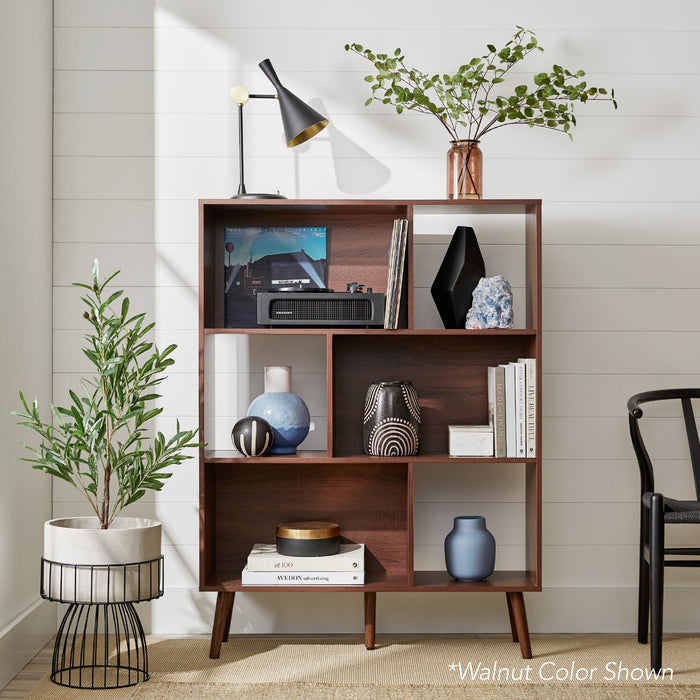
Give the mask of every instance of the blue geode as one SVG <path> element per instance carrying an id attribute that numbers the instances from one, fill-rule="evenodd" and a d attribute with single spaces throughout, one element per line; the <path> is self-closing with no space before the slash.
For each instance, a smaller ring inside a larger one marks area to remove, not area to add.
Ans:
<path id="1" fill-rule="evenodd" d="M 513 327 L 513 296 L 510 284 L 505 277 L 498 275 L 491 277 L 482 277 L 473 292 L 472 297 L 472 304 L 467 315 L 465 328 L 474 329 L 495 328 L 508 329 Z"/>

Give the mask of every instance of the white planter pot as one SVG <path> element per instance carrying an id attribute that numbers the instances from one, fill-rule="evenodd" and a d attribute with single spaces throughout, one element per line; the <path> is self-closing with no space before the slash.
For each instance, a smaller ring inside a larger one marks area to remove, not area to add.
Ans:
<path id="1" fill-rule="evenodd" d="M 97 517 L 58 518 L 46 522 L 44 528 L 44 555 L 42 592 L 45 597 L 65 602 L 91 603 L 136 602 L 159 597 L 161 589 L 161 522 L 139 518 L 118 518 L 105 530 L 100 529 Z"/>

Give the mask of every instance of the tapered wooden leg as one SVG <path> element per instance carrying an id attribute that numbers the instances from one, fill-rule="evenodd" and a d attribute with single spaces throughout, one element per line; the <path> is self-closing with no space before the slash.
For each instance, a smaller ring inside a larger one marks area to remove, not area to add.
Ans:
<path id="1" fill-rule="evenodd" d="M 211 659 L 219 658 L 221 646 L 223 642 L 228 641 L 229 629 L 231 622 L 235 592 L 228 592 L 222 591 L 217 593 L 217 599 L 209 655 Z"/>
<path id="2" fill-rule="evenodd" d="M 376 610 L 376 592 L 364 592 L 364 629 L 365 645 L 368 650 L 374 649 L 375 645 L 375 632 Z"/>
<path id="3" fill-rule="evenodd" d="M 514 623 L 515 631 L 513 635 L 515 641 L 516 634 L 520 645 L 522 659 L 528 659 L 532 658 L 529 632 L 523 594 L 522 592 L 507 592 L 506 594 L 509 604 L 509 609 L 512 615 L 512 619 Z"/>
<path id="4" fill-rule="evenodd" d="M 518 642 L 518 636 L 516 624 L 514 615 L 513 610 L 511 598 L 509 593 L 506 593 L 507 602 L 510 624 L 513 642 Z"/>

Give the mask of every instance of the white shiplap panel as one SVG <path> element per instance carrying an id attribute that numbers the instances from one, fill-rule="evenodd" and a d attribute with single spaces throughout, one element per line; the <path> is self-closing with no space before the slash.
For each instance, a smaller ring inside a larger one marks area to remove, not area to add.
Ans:
<path id="1" fill-rule="evenodd" d="M 678 202 L 694 201 L 695 193 L 694 183 L 700 176 L 700 160 L 663 160 L 581 159 L 567 161 L 563 171 L 561 159 L 540 159 L 534 176 L 532 160 L 492 159 L 484 165 L 484 192 L 490 198 L 539 198 L 563 201 L 643 201 L 648 200 Z M 364 194 L 375 197 L 444 198 L 444 155 L 423 159 L 399 158 L 378 159 L 368 156 L 331 160 L 331 145 L 321 139 L 314 139 L 304 154 L 281 152 L 277 158 L 259 158 L 246 161 L 246 182 L 250 189 L 278 190 L 291 197 L 333 198 Z M 236 158 L 150 158 L 56 157 L 55 162 L 55 198 L 118 199 L 188 199 L 200 197 L 230 197 L 238 182 Z"/>
<path id="2" fill-rule="evenodd" d="M 371 26 L 379 28 L 399 27 L 404 28 L 439 29 L 452 28 L 463 31 L 467 28 L 489 28 L 491 32 L 509 30 L 512 24 L 523 24 L 525 14 L 528 21 L 524 26 L 572 32 L 572 20 L 557 0 L 541 0 L 525 4 L 520 0 L 502 0 L 497 16 L 489 5 L 466 5 L 458 0 L 446 0 L 432 8 L 427 21 L 422 0 L 408 0 L 402 4 L 402 11 L 399 15 L 392 6 L 379 4 L 371 0 L 360 0 L 351 6 L 313 5 L 313 12 L 300 11 L 303 3 L 290 4 L 285 0 L 268 0 L 263 4 L 239 4 L 223 3 L 219 0 L 202 0 L 194 4 L 189 0 L 173 0 L 155 5 L 139 0 L 127 0 L 107 6 L 97 5 L 91 0 L 55 0 L 54 26 L 106 26 L 142 27 L 223 26 L 266 27 L 273 24 L 302 30 L 315 27 L 340 26 L 363 27 L 362 17 L 371 18 Z M 592 0 L 576 10 L 575 31 L 591 31 L 628 29 L 647 30 L 649 26 L 648 14 L 643 12 L 629 12 L 629 8 L 601 0 Z M 700 30 L 700 23 L 687 0 L 671 0 L 664 5 L 664 12 L 654 15 L 655 27 L 658 31 L 682 27 L 685 31 Z"/>
<path id="3" fill-rule="evenodd" d="M 197 329 L 198 320 L 198 289 L 191 287 L 121 287 L 117 276 L 114 289 L 124 289 L 124 295 L 113 304 L 113 308 L 118 311 L 124 298 L 129 298 L 131 313 L 145 313 L 148 322 L 155 322 L 158 329 L 185 330 Z M 81 300 L 81 290 L 73 286 L 67 287 L 55 285 L 54 290 L 53 323 L 55 328 L 66 330 L 78 329 L 86 331 L 91 327 L 81 314 L 88 308 Z"/>
<path id="4" fill-rule="evenodd" d="M 639 533 L 638 515 L 640 507 L 634 503 L 592 503 L 561 502 L 557 503 L 543 503 L 542 545 L 630 545 L 638 541 Z"/>
<path id="5" fill-rule="evenodd" d="M 588 588 L 613 589 L 618 588 L 635 588 L 638 581 L 639 548 L 637 544 L 625 546 L 602 545 L 592 546 L 543 546 L 543 575 L 547 587 L 565 589 Z M 697 569 L 668 567 L 665 573 L 665 585 L 669 597 L 674 596 L 678 588 L 697 588 L 700 581 Z"/>
<path id="6" fill-rule="evenodd" d="M 656 332 L 653 327 L 644 332 L 596 332 L 574 331 L 569 332 L 549 331 L 543 332 L 543 365 L 549 373 L 558 374 L 624 374 L 653 375 L 657 374 L 686 375 L 696 374 L 700 369 L 700 362 L 697 351 L 700 333 L 694 330 L 663 333 Z"/>
<path id="7" fill-rule="evenodd" d="M 700 201 L 664 202 L 655 198 L 649 201 L 589 202 L 583 204 L 575 201 L 561 202 L 546 202 L 543 211 L 543 242 L 546 248 L 549 244 L 584 244 L 601 246 L 612 245 L 666 245 L 694 245 L 698 243 L 697 221 L 700 216 Z M 644 284 L 644 277 L 640 276 L 639 286 Z"/>
<path id="8" fill-rule="evenodd" d="M 575 454 L 571 454 L 568 459 L 550 459 L 548 454 L 543 460 L 543 491 L 542 496 L 543 502 L 554 503 L 584 502 L 639 503 L 639 470 L 635 459 L 608 459 L 602 454 L 594 458 L 580 458 Z M 664 466 L 671 464 L 681 480 L 685 474 L 681 464 L 677 469 L 675 462 L 666 462 Z"/>
<path id="9" fill-rule="evenodd" d="M 238 126 L 234 103 L 229 100 L 218 113 L 168 113 L 167 106 L 158 101 L 151 107 L 144 104 L 142 113 L 132 113 L 122 105 L 120 113 L 57 113 L 54 127 L 54 154 L 60 156 L 113 156 L 214 157 L 235 155 L 238 148 Z M 544 158 L 563 161 L 596 158 L 639 159 L 638 142 L 667 127 L 668 116 L 588 116 L 584 114 L 578 117 L 574 143 L 564 135 L 522 127 L 502 130 L 484 140 L 481 149 L 487 161 L 510 158 L 528 161 Z M 316 109 L 327 116 L 331 122 L 328 129 L 314 139 L 314 143 L 329 142 L 334 157 L 359 157 L 368 154 L 380 159 L 390 158 L 397 152 L 416 158 L 429 158 L 446 154 L 449 144 L 423 115 L 410 113 L 399 116 L 387 109 L 377 114 L 369 110 L 347 114 L 353 102 L 335 103 L 325 94 L 322 100 L 309 100 Z M 253 100 L 245 107 L 245 158 L 276 157 L 285 152 L 282 123 L 277 105 L 266 106 L 267 100 Z M 700 122 L 700 116 L 673 119 L 674 128 L 651 156 L 655 160 L 673 159 L 688 160 L 700 158 L 700 147 L 693 138 Z M 294 152 L 306 153 L 313 144 L 295 147 Z M 367 96 L 359 93 L 355 99 L 360 106 Z M 221 97 L 227 98 L 229 87 L 223 88 Z"/>
<path id="10" fill-rule="evenodd" d="M 154 73 L 150 70 L 136 71 L 54 70 L 54 114 L 69 113 L 116 113 L 120 114 L 131 113 L 154 113 L 157 97 L 154 93 Z"/>
<path id="11" fill-rule="evenodd" d="M 667 289 L 637 288 L 633 289 L 607 288 L 551 288 L 543 291 L 542 299 L 543 327 L 548 330 L 573 331 L 643 331 L 649 328 L 649 320 L 653 318 L 656 331 L 684 331 L 700 327 L 696 320 L 696 311 L 700 306 L 700 288 L 694 289 L 690 285 L 700 284 L 700 279 L 687 279 L 683 288 Z M 696 251 L 692 249 L 689 253 L 691 260 Z M 586 285 L 595 281 L 587 278 Z M 659 282 L 668 282 L 668 278 Z"/>
<path id="12" fill-rule="evenodd" d="M 571 287 L 638 288 L 697 288 L 699 284 L 697 272 L 700 261 L 700 245 L 611 245 L 606 246 L 588 245 L 547 245 L 543 247 L 543 285 L 547 288 Z M 688 318 L 688 328 L 700 327 L 700 323 L 693 323 L 694 318 Z"/>
<path id="13" fill-rule="evenodd" d="M 606 546 L 639 544 L 639 505 L 630 503 L 545 503 L 543 507 L 543 530 L 542 535 L 543 545 L 571 545 L 580 546 L 589 545 Z M 670 547 L 679 546 L 696 546 L 700 532 L 700 525 L 686 525 L 668 529 L 666 535 L 666 545 Z"/>
<path id="14" fill-rule="evenodd" d="M 73 113 L 138 114 L 224 116 L 234 117 L 235 109 L 228 92 L 233 85 L 243 84 L 253 92 L 265 92 L 270 84 L 259 69 L 255 66 L 245 70 L 213 71 L 134 71 L 56 70 L 55 75 L 55 114 Z M 671 132 L 666 128 L 663 140 L 655 140 L 654 154 L 668 154 L 681 146 L 685 131 L 700 114 L 700 96 L 686 92 L 688 76 L 667 74 L 654 91 L 647 91 L 647 76 L 622 73 L 607 73 L 605 83 L 614 87 L 621 97 L 618 111 L 604 105 L 591 110 L 589 105 L 579 107 L 573 144 L 564 136 L 522 128 L 495 131 L 482 144 L 486 156 L 501 155 L 508 144 L 517 153 L 532 155 L 539 152 L 533 147 L 552 149 L 561 157 L 574 156 L 582 150 L 610 146 L 615 134 L 609 130 L 619 120 L 633 130 L 638 138 L 657 138 L 653 128 L 675 126 Z M 398 116 L 392 107 L 376 102 L 363 106 L 370 92 L 364 78 L 367 68 L 359 63 L 354 70 L 340 73 L 326 69 L 291 71 L 280 65 L 285 79 L 295 84 L 300 97 L 328 111 L 332 122 L 344 131 L 348 128 L 344 117 L 351 117 L 367 128 L 379 128 L 395 143 L 393 133 L 414 135 L 411 147 L 417 150 L 431 144 L 435 146 L 446 135 L 433 118 L 410 112 Z M 249 103 L 245 114 L 278 115 L 277 105 L 260 100 Z M 616 142 L 613 152 L 619 155 L 621 147 L 638 145 L 637 138 Z M 678 151 L 678 158 L 693 153 L 694 144 L 686 142 L 687 151 Z M 258 121 L 250 115 L 245 121 L 250 128 Z M 601 139 L 601 145 L 593 142 L 593 132 Z M 525 83 L 532 76 L 523 74 L 522 78 Z M 633 157 L 640 155 L 637 147 Z"/>
<path id="15" fill-rule="evenodd" d="M 543 412 L 545 416 L 564 417 L 588 416 L 593 417 L 626 417 L 626 401 L 634 394 L 652 389 L 700 386 L 700 374 L 689 375 L 671 374 L 662 375 L 642 374 L 571 374 L 543 375 L 542 394 Z M 671 414 L 670 402 L 665 402 L 659 406 L 670 405 L 663 410 Z M 680 415 L 680 407 L 676 405 L 676 414 Z"/>
<path id="16" fill-rule="evenodd" d="M 118 269 L 120 273 L 113 283 L 116 288 L 127 286 L 178 286 L 194 288 L 198 285 L 197 257 L 198 252 L 196 243 L 169 244 L 100 242 L 90 244 L 68 243 L 54 244 L 54 284 L 60 286 L 70 285 L 75 281 L 88 282 L 91 278 L 92 262 L 96 257 L 100 262 L 101 280 Z"/>
<path id="17" fill-rule="evenodd" d="M 96 244 L 117 243 L 152 243 L 165 244 L 188 243 L 197 244 L 198 218 L 198 205 L 196 199 L 178 201 L 126 200 L 54 199 L 54 243 L 77 243 L 83 246 Z"/>
<path id="18" fill-rule="evenodd" d="M 583 459 L 603 459 L 622 460 L 634 458 L 634 454 L 629 438 L 627 419 L 623 413 L 619 418 L 602 418 L 588 417 L 566 418 L 546 417 L 542 419 L 543 433 L 543 455 L 552 460 L 564 460 L 568 458 Z"/>
<path id="19" fill-rule="evenodd" d="M 544 441 L 543 454 L 549 459 L 555 460 L 578 459 L 627 460 L 635 458 L 629 435 L 628 420 L 625 413 L 619 417 L 586 417 L 564 418 L 547 417 L 543 418 Z M 653 460 L 683 460 L 688 458 L 688 447 L 682 421 L 677 418 L 665 417 L 645 417 L 641 425 L 647 449 Z"/>
<path id="20" fill-rule="evenodd" d="M 298 42 L 296 29 L 278 25 L 262 29 L 247 27 L 168 28 L 114 27 L 57 27 L 54 34 L 56 49 L 55 68 L 61 70 L 87 68 L 105 70 L 148 70 L 156 67 L 161 70 L 225 70 L 251 68 L 268 55 L 287 70 L 299 70 L 317 64 L 319 55 L 324 55 L 326 68 L 342 71 L 365 69 L 362 58 L 345 53 L 343 46 L 348 42 L 359 41 L 375 50 L 388 52 L 399 46 L 405 51 L 407 64 L 417 66 L 426 72 L 456 70 L 465 58 L 480 54 L 487 43 L 496 40 L 495 32 L 457 28 L 426 36 L 424 29 L 397 29 L 393 27 L 355 31 L 335 27 L 311 28 L 306 31 L 307 41 Z M 569 32 L 564 35 L 558 32 L 539 32 L 539 38 L 547 53 L 530 55 L 524 68 L 535 72 L 551 69 L 553 61 L 576 70 L 583 65 L 589 77 L 610 72 L 651 73 L 670 72 L 691 73 L 690 69 L 678 70 L 677 65 L 693 66 L 692 42 L 679 42 L 676 32 L 654 32 L 655 52 L 634 52 L 635 62 L 630 62 L 630 50 L 634 48 L 637 34 L 631 31 L 605 32 Z M 506 43 L 512 32 L 502 31 L 496 43 Z M 123 51 L 126 36 L 131 43 L 129 52 Z M 474 47 L 465 57 L 465 44 Z"/>
<path id="21" fill-rule="evenodd" d="M 182 545 L 180 546 L 163 546 L 165 578 L 165 595 L 169 594 L 173 589 L 197 589 L 199 578 L 199 545 Z"/>

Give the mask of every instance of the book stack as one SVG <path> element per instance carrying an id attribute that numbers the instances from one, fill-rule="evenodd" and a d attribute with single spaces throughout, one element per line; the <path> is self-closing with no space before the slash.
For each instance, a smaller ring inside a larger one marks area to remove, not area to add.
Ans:
<path id="1" fill-rule="evenodd" d="M 398 324 L 403 278 L 404 265 L 408 230 L 408 219 L 395 219 L 389 253 L 389 267 L 388 271 L 384 325 L 384 329 L 396 329 Z"/>
<path id="2" fill-rule="evenodd" d="M 247 564 L 242 573 L 242 585 L 266 586 L 351 585 L 363 585 L 365 578 L 364 554 L 365 548 L 364 544 L 341 544 L 339 553 L 334 555 L 314 557 L 284 556 L 277 553 L 275 544 L 255 544 L 248 557 Z"/>
<path id="3" fill-rule="evenodd" d="M 532 358 L 520 358 L 516 361 L 494 367 L 488 367 L 488 387 L 489 421 L 494 430 L 494 457 L 532 458 L 536 456 L 536 407 L 537 403 L 536 360 Z"/>

